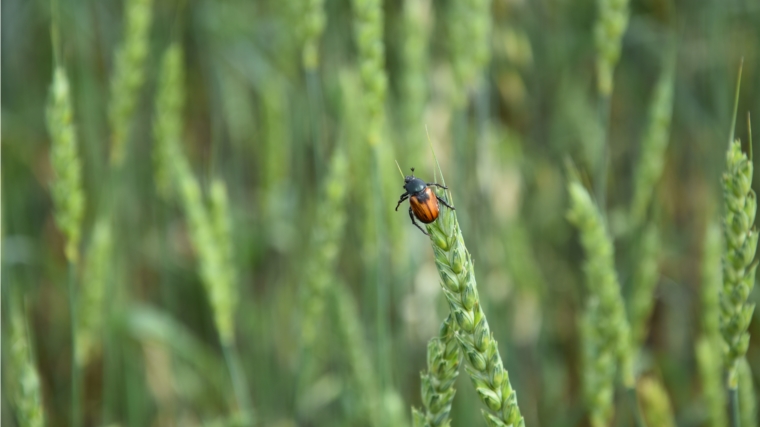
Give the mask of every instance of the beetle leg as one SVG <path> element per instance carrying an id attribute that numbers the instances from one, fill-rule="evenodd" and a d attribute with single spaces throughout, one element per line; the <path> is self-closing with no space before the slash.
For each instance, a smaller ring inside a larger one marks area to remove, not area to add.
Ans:
<path id="1" fill-rule="evenodd" d="M 441 203 L 445 206 L 452 210 L 455 210 L 455 208 L 451 206 L 444 200 L 440 197 L 436 196 L 436 197 L 440 203 Z"/>
<path id="2" fill-rule="evenodd" d="M 399 206 L 404 201 L 409 197 L 409 195 L 408 193 L 404 193 L 399 200 L 395 210 L 397 211 Z"/>
<path id="3" fill-rule="evenodd" d="M 413 212 L 411 207 L 410 207 L 408 212 L 411 220 L 414 225 L 422 231 L 425 235 L 429 235 L 415 220 Z"/>
<path id="4" fill-rule="evenodd" d="M 437 183 L 428 183 L 425 185 L 430 186 L 436 186 L 440 188 L 445 190 L 449 188 L 447 187 Z"/>

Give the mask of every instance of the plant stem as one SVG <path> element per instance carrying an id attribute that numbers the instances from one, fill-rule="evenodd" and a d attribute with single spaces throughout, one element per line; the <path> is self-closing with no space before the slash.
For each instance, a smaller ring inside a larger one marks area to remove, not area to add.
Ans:
<path id="1" fill-rule="evenodd" d="M 610 114 L 610 95 L 601 95 L 598 104 L 599 121 L 602 131 L 601 136 L 602 142 L 600 158 L 597 161 L 596 170 L 595 189 L 596 203 L 603 218 L 606 217 L 606 205 L 607 175 L 609 154 L 608 133 Z"/>
<path id="2" fill-rule="evenodd" d="M 238 409 L 242 414 L 242 418 L 247 423 L 251 421 L 252 415 L 251 408 L 249 404 L 250 400 L 250 396 L 239 360 L 236 347 L 234 343 L 227 343 L 222 345 L 223 352 L 230 376 L 236 400 L 238 405 Z"/>
<path id="3" fill-rule="evenodd" d="M 741 423 L 740 421 L 738 387 L 734 386 L 734 387 L 729 386 L 727 389 L 727 393 L 729 410 L 729 418 L 731 427 L 740 427 Z"/>
<path id="4" fill-rule="evenodd" d="M 325 156 L 322 138 L 323 132 L 322 119 L 323 103 L 320 82 L 320 76 L 318 70 L 314 69 L 305 69 L 305 75 L 309 106 L 309 122 L 312 138 L 315 174 L 318 182 L 324 175 L 324 170 Z"/>
<path id="5" fill-rule="evenodd" d="M 80 367 L 77 358 L 76 344 L 77 326 L 77 298 L 75 286 L 75 266 L 70 260 L 67 267 L 68 273 L 68 288 L 70 308 L 71 344 L 71 385 L 72 397 L 71 401 L 72 407 L 71 417 L 72 427 L 77 427 L 82 425 L 81 403 L 81 396 L 82 388 Z"/>

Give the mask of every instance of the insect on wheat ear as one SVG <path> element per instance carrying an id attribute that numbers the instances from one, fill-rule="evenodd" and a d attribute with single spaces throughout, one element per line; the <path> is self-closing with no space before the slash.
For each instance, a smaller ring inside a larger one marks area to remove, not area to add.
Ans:
<path id="1" fill-rule="evenodd" d="M 404 177 L 404 186 L 405 192 L 401 195 L 396 208 L 397 211 L 402 202 L 408 199 L 410 203 L 409 214 L 412 223 L 426 235 L 428 234 L 415 220 L 415 218 L 423 223 L 428 224 L 433 222 L 438 218 L 440 210 L 439 202 L 450 209 L 455 210 L 455 208 L 451 206 L 444 200 L 437 196 L 433 191 L 431 187 L 435 186 L 444 189 L 448 189 L 448 187 L 435 183 L 427 183 L 421 179 L 414 176 L 414 168 L 411 168 L 412 174 Z"/>

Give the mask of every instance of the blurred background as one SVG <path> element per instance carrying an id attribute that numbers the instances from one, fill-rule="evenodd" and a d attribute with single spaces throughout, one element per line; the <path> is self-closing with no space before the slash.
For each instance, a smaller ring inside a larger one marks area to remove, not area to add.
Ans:
<path id="1" fill-rule="evenodd" d="M 745 58 L 735 133 L 749 151 L 746 112 L 760 116 L 760 3 L 754 0 L 704 1 L 631 0 L 627 13 L 605 22 L 603 12 L 621 1 L 483 0 L 116 1 L 4 0 L 2 20 L 2 221 L 3 425 L 32 425 L 43 414 L 48 426 L 190 426 L 203 425 L 320 426 L 411 425 L 410 407 L 421 407 L 419 372 L 426 369 L 426 346 L 448 314 L 428 239 L 410 223 L 406 205 L 393 211 L 404 185 L 395 162 L 428 182 L 438 180 L 431 145 L 450 188 L 466 244 L 474 259 L 481 300 L 528 426 L 580 426 L 589 423 L 582 395 L 581 341 L 578 322 L 586 294 L 578 234 L 567 220 L 567 162 L 571 161 L 602 208 L 615 244 L 617 270 L 627 304 L 639 278 L 638 236 L 647 226 L 656 227 L 657 243 L 647 254 L 651 304 L 643 317 L 636 372 L 659 383 L 677 426 L 712 425 L 706 385 L 694 347 L 706 328 L 705 310 L 705 232 L 721 213 L 720 175 L 723 170 L 740 59 Z M 466 373 L 461 372 L 452 411 L 454 425 L 483 425 L 479 400 Z M 755 315 L 747 359 L 760 386 L 760 322 Z M 614 425 L 632 425 L 624 404 L 618 403 Z M 612 86 L 604 89 L 604 63 L 612 70 Z M 67 77 L 51 87 L 56 63 Z"/>

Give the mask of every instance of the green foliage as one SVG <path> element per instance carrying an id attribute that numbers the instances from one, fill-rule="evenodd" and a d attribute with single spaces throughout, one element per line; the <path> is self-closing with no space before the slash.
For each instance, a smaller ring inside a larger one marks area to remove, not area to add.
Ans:
<path id="1" fill-rule="evenodd" d="M 666 408 L 683 427 L 728 426 L 727 397 L 738 403 L 731 414 L 746 414 L 749 385 L 757 387 L 760 341 L 745 338 L 760 332 L 747 313 L 758 299 L 752 283 L 752 145 L 741 119 L 735 136 L 746 141 L 726 175 L 728 238 L 724 244 L 718 223 L 701 239 L 719 204 L 725 133 L 738 58 L 745 55 L 745 76 L 737 116 L 756 108 L 760 94 L 756 78 L 760 17 L 753 9 L 706 2 L 675 9 L 665 2 L 448 1 L 412 0 L 160 2 L 141 0 L 102 3 L 3 1 L 11 24 L 3 26 L 2 228 L 3 425 L 25 425 L 24 413 L 44 413 L 47 424 L 115 426 L 182 425 L 337 426 L 486 425 L 518 426 L 630 425 Z M 440 181 L 427 148 L 427 127 L 457 211 L 442 207 L 439 220 L 429 225 L 433 245 L 409 222 L 406 203 L 394 211 L 403 183 L 394 162 L 428 182 Z M 738 364 L 734 393 L 725 390 L 724 350 L 751 366 L 754 376 Z M 25 313 L 26 344 L 20 369 L 10 328 L 19 313 Z M 566 158 L 578 166 L 578 179 L 570 184 L 562 170 Z M 30 410 L 20 408 L 19 387 L 28 384 Z M 725 288 L 720 258 L 727 246 Z M 15 381 L 31 370 L 39 381 Z M 627 404 L 635 389 L 639 392 L 639 407 Z M 650 427 L 672 421 L 668 416 L 649 422 Z"/>
<path id="2" fill-rule="evenodd" d="M 360 317 L 357 311 L 355 303 L 351 295 L 345 287 L 338 284 L 331 287 L 335 310 L 337 326 L 343 339 L 341 350 L 347 358 L 352 371 L 351 377 L 354 382 L 354 389 L 360 396 L 360 407 L 365 421 L 362 425 L 383 426 L 407 425 L 408 423 L 401 411 L 401 407 L 395 404 L 393 393 L 387 394 L 382 390 L 372 367 L 373 362 L 365 338 L 365 334 L 361 327 Z"/>
<path id="3" fill-rule="evenodd" d="M 317 350 L 314 346 L 318 345 L 321 329 L 325 327 L 324 317 L 328 303 L 328 291 L 334 279 L 333 275 L 338 257 L 339 245 L 345 226 L 346 216 L 345 212 L 346 188 L 344 183 L 348 175 L 348 160 L 342 147 L 337 147 L 332 157 L 328 174 L 321 193 L 323 203 L 319 205 L 316 215 L 315 227 L 312 231 L 310 247 L 314 255 L 307 260 L 303 285 L 303 318 L 301 326 L 301 337 L 304 354 L 308 354 Z"/>

